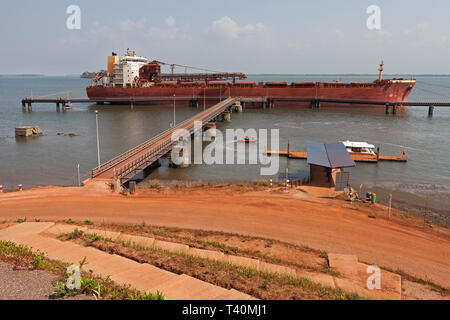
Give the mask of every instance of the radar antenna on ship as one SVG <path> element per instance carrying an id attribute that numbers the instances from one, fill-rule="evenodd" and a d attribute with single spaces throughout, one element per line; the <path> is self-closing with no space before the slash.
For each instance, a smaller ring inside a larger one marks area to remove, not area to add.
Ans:
<path id="1" fill-rule="evenodd" d="M 383 59 L 379 65 L 379 70 L 378 68 L 379 74 L 379 81 L 383 80 L 382 79 L 382 73 L 384 69 L 383 67 L 384 65 Z"/>

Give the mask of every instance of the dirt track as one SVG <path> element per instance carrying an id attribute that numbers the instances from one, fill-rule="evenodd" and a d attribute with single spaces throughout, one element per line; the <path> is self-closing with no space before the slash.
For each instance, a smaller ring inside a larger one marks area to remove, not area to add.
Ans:
<path id="1" fill-rule="evenodd" d="M 348 204 L 340 200 L 320 198 L 299 193 L 295 195 L 259 191 L 243 193 L 226 189 L 185 189 L 181 191 L 158 192 L 140 191 L 134 198 L 109 193 L 100 187 L 90 186 L 81 189 L 75 188 L 50 188 L 38 189 L 21 192 L 0 194 L 0 220 L 10 220 L 27 217 L 29 222 L 37 218 L 43 220 L 60 220 L 69 218 L 80 220 L 88 218 L 94 221 L 137 224 L 144 221 L 150 225 L 173 226 L 186 228 L 223 231 L 271 238 L 304 245 L 334 253 L 355 254 L 363 261 L 401 270 L 422 278 L 428 278 L 446 287 L 450 287 L 450 241 L 446 238 L 412 227 L 402 225 L 382 219 L 370 219 L 364 211 L 358 211 L 348 208 Z"/>

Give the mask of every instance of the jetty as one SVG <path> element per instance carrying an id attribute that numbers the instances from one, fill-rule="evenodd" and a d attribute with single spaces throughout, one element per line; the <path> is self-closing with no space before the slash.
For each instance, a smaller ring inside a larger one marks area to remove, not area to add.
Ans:
<path id="1" fill-rule="evenodd" d="M 428 108 L 428 116 L 432 118 L 435 107 L 450 107 L 450 102 L 426 101 L 411 102 L 370 100 L 334 99 L 315 97 L 288 97 L 266 96 L 229 96 L 229 98 L 239 99 L 245 109 L 245 103 L 250 103 L 253 108 L 257 102 L 264 108 L 274 108 L 277 102 L 307 103 L 311 109 L 319 109 L 324 105 L 353 105 L 376 106 L 385 106 L 385 114 L 396 114 L 399 107 L 409 107 L 411 106 Z M 161 97 L 139 97 L 107 98 L 59 98 L 25 97 L 21 99 L 22 111 L 24 112 L 33 110 L 33 104 L 56 104 L 56 111 L 64 110 L 64 106 L 77 103 L 84 104 L 121 104 L 130 105 L 152 103 L 170 103 L 175 101 L 188 102 L 191 106 L 198 107 L 200 102 L 212 101 L 215 103 L 225 100 L 224 96 L 210 96 L 206 97 L 194 96 L 178 96 L 170 97 L 165 96 Z"/>
<path id="2" fill-rule="evenodd" d="M 229 98 L 219 103 L 167 130 L 124 153 L 102 164 L 98 167 L 92 170 L 92 178 L 111 180 L 116 188 L 125 184 L 135 177 L 135 176 L 149 167 L 161 158 L 170 152 L 180 143 L 172 137 L 181 129 L 187 130 L 192 135 L 195 131 L 195 122 L 201 123 L 201 129 L 215 127 L 214 121 L 230 121 L 232 111 L 242 112 L 242 107 L 239 99 L 235 98 Z"/>
<path id="3" fill-rule="evenodd" d="M 350 153 L 350 155 L 355 162 L 377 163 L 380 161 L 390 161 L 403 162 L 407 162 L 406 152 L 401 156 L 387 156 L 381 155 L 359 154 L 354 154 Z M 307 152 L 286 151 L 272 150 L 267 150 L 265 153 L 268 155 L 273 155 L 284 156 L 288 158 L 297 159 L 307 159 Z"/>

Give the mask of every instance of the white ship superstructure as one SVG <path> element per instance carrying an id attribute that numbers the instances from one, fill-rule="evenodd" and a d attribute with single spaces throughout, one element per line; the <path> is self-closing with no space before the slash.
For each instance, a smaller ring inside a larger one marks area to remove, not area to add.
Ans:
<path id="1" fill-rule="evenodd" d="M 102 80 L 104 86 L 121 87 L 132 87 L 136 80 L 139 76 L 139 69 L 144 65 L 148 63 L 148 59 L 143 56 L 137 56 L 134 51 L 130 52 L 127 48 L 127 52 L 123 55 L 119 57 L 114 54 L 108 58 L 108 72 L 106 76 Z"/>

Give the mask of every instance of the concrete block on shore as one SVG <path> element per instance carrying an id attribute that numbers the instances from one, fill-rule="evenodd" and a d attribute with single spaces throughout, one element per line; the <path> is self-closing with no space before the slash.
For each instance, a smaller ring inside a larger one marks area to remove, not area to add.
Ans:
<path id="1" fill-rule="evenodd" d="M 104 239 L 108 239 L 115 240 L 119 238 L 120 234 L 120 232 L 115 232 L 98 229 L 90 229 L 86 231 L 86 233 L 91 234 L 96 234 L 99 236 L 103 237 Z"/>
<path id="2" fill-rule="evenodd" d="M 189 251 L 189 247 L 190 246 L 177 243 L 175 243 L 159 240 L 155 240 L 155 247 L 159 249 L 166 250 L 174 252 L 179 252 L 188 253 Z"/>
<path id="3" fill-rule="evenodd" d="M 194 248 L 190 247 L 188 253 L 194 256 L 205 258 L 211 260 L 224 261 L 226 255 L 222 252 L 209 250 Z"/>
<path id="4" fill-rule="evenodd" d="M 153 248 L 155 244 L 155 239 L 151 237 L 138 236 L 134 236 L 135 238 L 135 243 L 138 245 L 148 248 Z"/>
<path id="5" fill-rule="evenodd" d="M 46 231 L 52 234 L 57 235 L 69 233 L 73 232 L 76 228 L 77 229 L 80 231 L 86 232 L 87 231 L 87 227 L 78 226 L 74 225 L 57 224 L 46 230 Z"/>
<path id="6" fill-rule="evenodd" d="M 152 238 L 125 234 L 121 234 L 114 240 L 120 241 L 125 243 L 129 243 L 136 246 L 140 246 L 148 248 L 152 248 L 154 245 L 154 241 L 156 241 Z"/>
<path id="7" fill-rule="evenodd" d="M 277 265 L 261 261 L 260 260 L 259 267 L 259 271 L 267 273 L 276 273 L 282 275 L 286 275 L 295 277 L 297 275 L 295 270 L 291 268 L 285 266 Z"/>
<path id="8" fill-rule="evenodd" d="M 255 259 L 245 257 L 230 255 L 225 255 L 224 261 L 225 261 L 234 265 L 245 267 L 253 268 L 259 271 L 259 267 L 260 261 Z"/>
<path id="9" fill-rule="evenodd" d="M 329 263 L 330 267 L 336 267 L 342 264 L 347 262 L 350 263 L 354 263 L 358 262 L 358 257 L 355 255 L 337 254 L 333 253 L 329 253 L 328 256 Z"/>
<path id="10" fill-rule="evenodd" d="M 369 269 L 369 265 L 358 262 L 357 256 L 349 255 L 329 254 L 330 266 L 336 269 L 340 273 L 340 277 L 335 277 L 336 286 L 341 288 L 349 292 L 355 292 L 362 296 L 374 299 L 387 299 L 392 300 L 401 299 L 402 292 L 401 283 L 401 276 L 397 274 L 383 270 L 379 271 L 380 288 L 368 289 L 368 280 L 371 275 L 376 276 L 375 271 Z"/>
<path id="11" fill-rule="evenodd" d="M 321 273 L 305 272 L 297 272 L 297 277 L 303 277 L 308 279 L 325 287 L 328 287 L 335 288 L 335 284 L 333 276 L 332 276 L 328 274 Z"/>
<path id="12" fill-rule="evenodd" d="M 39 136 L 43 135 L 43 133 L 41 129 L 37 126 L 21 126 L 15 128 L 15 136 L 18 137 L 22 136 L 24 137 L 35 136 Z"/>

